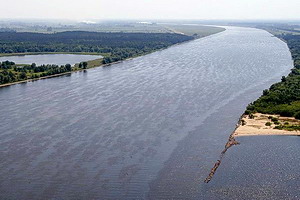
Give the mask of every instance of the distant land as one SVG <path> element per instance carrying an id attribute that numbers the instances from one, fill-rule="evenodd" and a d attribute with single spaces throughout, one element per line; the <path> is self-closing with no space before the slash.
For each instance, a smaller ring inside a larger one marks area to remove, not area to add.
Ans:
<path id="1" fill-rule="evenodd" d="M 123 29 L 118 25 L 119 29 L 112 25 L 104 31 L 98 32 L 85 31 L 79 30 L 75 31 L 76 28 L 64 29 L 63 32 L 53 32 L 53 29 L 46 26 L 33 26 L 27 25 L 22 29 L 14 27 L 2 27 L 0 30 L 0 56 L 32 55 L 39 54 L 84 54 L 101 55 L 104 57 L 98 59 L 79 63 L 72 67 L 67 63 L 63 66 L 51 65 L 37 66 L 33 63 L 32 65 L 24 65 L 24 63 L 15 63 L 11 61 L 4 62 L 0 64 L 0 85 L 7 86 L 13 83 L 25 82 L 29 80 L 34 80 L 61 75 L 75 71 L 86 70 L 86 69 L 114 63 L 146 54 L 169 47 L 169 46 L 214 34 L 225 30 L 224 28 L 196 25 L 174 25 L 168 26 L 164 25 L 136 23 L 135 26 L 124 26 Z M 42 29 L 47 29 L 49 33 L 42 32 Z M 152 27 L 153 32 L 149 31 L 148 26 Z"/>

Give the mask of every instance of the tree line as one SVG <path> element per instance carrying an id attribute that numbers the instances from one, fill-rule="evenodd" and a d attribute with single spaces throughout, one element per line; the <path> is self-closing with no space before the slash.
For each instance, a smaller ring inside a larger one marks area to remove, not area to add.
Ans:
<path id="1" fill-rule="evenodd" d="M 72 71 L 72 66 L 69 64 L 59 66 L 57 65 L 44 65 L 38 66 L 34 63 L 30 65 L 21 66 L 17 66 L 14 62 L 6 61 L 1 63 L 0 64 L 0 84 L 4 84 L 9 83 L 26 80 L 29 79 L 34 79 L 51 75 L 59 74 L 68 72 Z M 84 66 L 87 66 L 87 64 L 81 64 L 79 67 L 84 69 Z"/>
<path id="2" fill-rule="evenodd" d="M 24 33 L 16 32 L 14 33 L 0 32 L 0 53 L 15 53 L 38 52 L 83 52 L 104 53 L 107 55 L 103 60 L 104 64 L 113 62 L 155 51 L 155 50 L 165 48 L 171 45 L 194 39 L 193 37 L 180 34 L 168 33 L 126 33 L 120 32 L 116 33 L 98 32 L 72 31 L 68 32 L 63 32 L 50 34 L 36 33 Z"/>

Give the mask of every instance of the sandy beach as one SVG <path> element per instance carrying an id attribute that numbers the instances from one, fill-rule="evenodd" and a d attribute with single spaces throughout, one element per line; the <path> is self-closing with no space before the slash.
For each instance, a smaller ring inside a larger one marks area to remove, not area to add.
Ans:
<path id="1" fill-rule="evenodd" d="M 300 125 L 300 120 L 298 120 L 293 117 L 282 117 L 278 115 L 273 115 L 257 113 L 253 114 L 254 118 L 249 117 L 249 115 L 244 115 L 241 119 L 239 125 L 236 129 L 233 134 L 234 137 L 244 136 L 265 135 L 300 135 L 300 131 L 293 131 L 274 129 L 277 125 L 272 122 L 271 117 L 279 119 L 278 120 L 278 122 L 282 124 L 287 123 L 291 125 Z"/>

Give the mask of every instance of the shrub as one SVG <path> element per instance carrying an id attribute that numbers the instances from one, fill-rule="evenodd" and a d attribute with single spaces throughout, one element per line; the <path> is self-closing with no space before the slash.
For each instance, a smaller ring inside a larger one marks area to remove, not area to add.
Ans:
<path id="1" fill-rule="evenodd" d="M 250 110 L 246 110 L 244 114 L 247 115 L 251 114 L 252 112 Z"/>
<path id="2" fill-rule="evenodd" d="M 275 121 L 274 124 L 276 125 L 280 125 L 280 122 L 279 121 Z"/>
<path id="3" fill-rule="evenodd" d="M 19 74 L 19 79 L 22 80 L 28 79 L 27 78 L 27 76 L 25 72 L 21 72 L 20 76 Z"/>
<path id="4" fill-rule="evenodd" d="M 242 126 L 246 125 L 246 121 L 245 120 L 241 120 L 242 124 Z"/>
<path id="5" fill-rule="evenodd" d="M 269 90 L 268 89 L 264 89 L 266 90 L 263 90 L 263 94 L 264 96 L 269 94 Z"/>
<path id="6" fill-rule="evenodd" d="M 250 115 L 249 113 L 249 119 L 254 119 L 255 116 L 251 113 Z"/>
<path id="7" fill-rule="evenodd" d="M 271 120 L 273 122 L 278 122 L 278 118 L 274 117 L 272 117 Z"/>
<path id="8" fill-rule="evenodd" d="M 274 129 L 277 129 L 282 130 L 284 128 L 281 126 L 275 126 Z"/>
<path id="9" fill-rule="evenodd" d="M 265 125 L 267 126 L 271 126 L 272 125 L 271 122 L 267 122 Z"/>

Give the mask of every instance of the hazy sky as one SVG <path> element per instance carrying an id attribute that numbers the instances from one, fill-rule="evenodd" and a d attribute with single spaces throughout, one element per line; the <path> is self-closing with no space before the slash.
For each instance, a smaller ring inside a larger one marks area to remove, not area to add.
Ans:
<path id="1" fill-rule="evenodd" d="M 0 0 L 1 9 L 0 14 L 0 18 L 40 18 L 63 19 L 74 19 L 78 20 L 91 19 L 300 19 L 300 0 Z"/>

